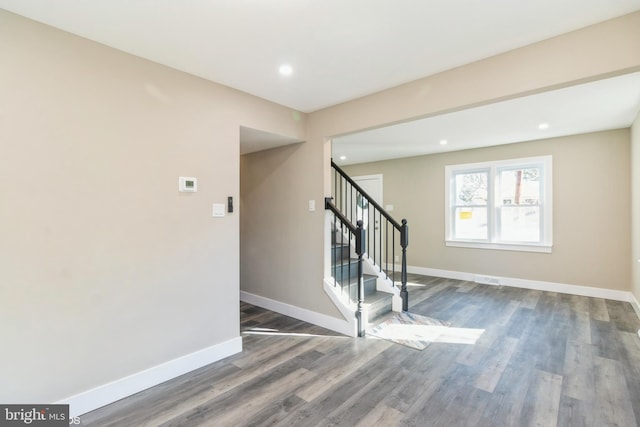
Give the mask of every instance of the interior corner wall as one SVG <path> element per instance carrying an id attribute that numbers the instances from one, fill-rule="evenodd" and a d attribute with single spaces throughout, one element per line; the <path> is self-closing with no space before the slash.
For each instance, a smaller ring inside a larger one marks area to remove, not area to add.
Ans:
<path id="1" fill-rule="evenodd" d="M 640 112 L 631 127 L 631 200 L 632 206 L 631 210 L 632 224 L 632 252 L 631 250 L 632 291 L 637 301 L 640 301 Z M 639 311 L 640 307 L 636 307 Z"/>
<path id="2" fill-rule="evenodd" d="M 0 239 L 0 330 L 3 342 L 0 357 L 0 403 L 55 402 L 231 340 L 239 340 L 239 216 L 236 212 L 221 218 L 212 218 L 212 203 L 225 203 L 228 196 L 239 197 L 239 125 L 303 139 L 304 116 L 278 105 L 130 55 L 0 10 Z M 178 176 L 197 177 L 197 193 L 178 193 Z"/>
<path id="3" fill-rule="evenodd" d="M 324 205 L 322 179 L 320 175 L 308 172 L 321 170 L 323 158 L 322 146 L 309 143 L 299 143 L 243 155 L 241 161 L 241 291 L 320 314 L 341 318 L 340 313 L 324 293 L 322 284 L 324 269 L 323 263 Z M 315 204 L 315 210 L 311 211 L 308 204 L 312 199 Z"/>
<path id="4" fill-rule="evenodd" d="M 460 272 L 625 291 L 629 291 L 631 282 L 628 255 L 630 251 L 631 208 L 628 195 L 630 191 L 630 144 L 629 129 L 616 130 L 498 146 L 348 166 L 343 167 L 351 176 L 375 174 L 384 174 L 384 204 L 393 204 L 396 218 L 407 218 L 410 232 L 410 246 L 408 250 L 408 262 L 409 266 Z M 450 165 L 551 155 L 553 160 L 553 253 L 541 253 L 449 247 L 445 246 L 445 166 Z"/>

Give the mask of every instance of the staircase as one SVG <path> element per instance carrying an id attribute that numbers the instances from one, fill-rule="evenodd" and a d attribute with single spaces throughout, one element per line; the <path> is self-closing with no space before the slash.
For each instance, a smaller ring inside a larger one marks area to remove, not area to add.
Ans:
<path id="1" fill-rule="evenodd" d="M 408 245 L 408 227 L 405 219 L 400 223 L 395 220 L 352 179 L 332 161 L 334 190 L 333 197 L 325 198 L 325 209 L 329 212 L 331 220 L 331 282 L 330 295 L 338 294 L 339 298 L 338 308 L 347 316 L 349 311 L 354 312 L 357 325 L 357 336 L 364 336 L 367 325 L 390 311 L 408 311 L 408 302 L 406 260 L 406 249 Z M 402 255 L 400 270 L 396 264 L 396 252 Z M 365 228 L 365 223 L 377 225 Z M 397 284 L 398 275 L 401 280 Z"/>
<path id="2" fill-rule="evenodd" d="M 358 304 L 358 287 L 359 283 L 358 270 L 358 258 L 352 256 L 352 250 L 351 245 L 340 241 L 339 232 L 332 232 L 332 249 L 331 258 L 332 262 L 331 269 L 333 277 L 340 288 L 342 294 L 347 296 L 352 303 Z M 392 311 L 392 304 L 393 294 L 386 292 L 378 291 L 377 287 L 378 275 L 363 273 L 364 307 L 363 307 L 366 318 L 369 324 L 375 323 L 376 319 Z"/>

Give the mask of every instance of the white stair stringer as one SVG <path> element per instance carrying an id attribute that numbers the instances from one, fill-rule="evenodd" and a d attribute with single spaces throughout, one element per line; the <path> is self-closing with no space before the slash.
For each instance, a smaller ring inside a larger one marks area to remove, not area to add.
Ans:
<path id="1" fill-rule="evenodd" d="M 333 278 L 323 279 L 323 287 L 325 292 L 339 311 L 347 323 L 346 330 L 350 331 L 347 335 L 357 338 L 357 321 L 356 317 L 357 307 L 357 303 L 351 302 L 347 294 L 341 293 L 341 289 L 332 284 Z"/>
<path id="2" fill-rule="evenodd" d="M 355 337 L 358 335 L 358 328 L 356 315 L 357 313 L 358 304 L 350 299 L 348 294 L 343 292 L 341 288 L 335 285 L 335 281 L 330 272 L 331 258 L 329 255 L 332 241 L 339 241 L 349 245 L 351 258 L 357 258 L 354 245 L 353 240 L 349 238 L 349 234 L 331 229 L 330 213 L 327 213 L 325 220 L 325 225 L 330 234 L 326 242 L 326 253 L 325 264 L 327 267 L 323 284 L 324 290 L 340 313 L 345 320 L 345 327 L 352 333 L 346 334 Z M 391 309 L 395 312 L 402 312 L 402 300 L 400 296 L 400 291 L 395 287 L 393 282 L 373 261 L 366 253 L 362 258 L 363 273 L 369 275 L 376 277 L 376 291 L 391 294 Z M 370 305 L 365 302 L 363 309 L 363 319 L 365 330 L 369 329 L 369 323 Z"/>

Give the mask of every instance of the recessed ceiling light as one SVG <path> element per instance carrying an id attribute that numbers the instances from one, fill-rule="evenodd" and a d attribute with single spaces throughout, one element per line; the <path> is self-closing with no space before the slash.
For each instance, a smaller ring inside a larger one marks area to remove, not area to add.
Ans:
<path id="1" fill-rule="evenodd" d="M 338 158 L 341 160 L 346 160 L 347 157 L 343 155 Z"/>
<path id="2" fill-rule="evenodd" d="M 293 70 L 292 66 L 288 64 L 284 64 L 279 67 L 279 72 L 281 75 L 288 76 L 292 74 Z"/>
<path id="3" fill-rule="evenodd" d="M 444 139 L 439 141 L 440 145 L 447 145 L 448 141 Z"/>
<path id="4" fill-rule="evenodd" d="M 540 123 L 538 126 L 539 129 L 542 130 L 547 129 L 549 128 L 549 124 L 545 122 L 546 123 Z"/>

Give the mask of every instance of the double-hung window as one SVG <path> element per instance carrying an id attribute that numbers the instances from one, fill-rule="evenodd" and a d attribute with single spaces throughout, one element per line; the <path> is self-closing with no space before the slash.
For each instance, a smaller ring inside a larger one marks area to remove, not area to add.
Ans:
<path id="1" fill-rule="evenodd" d="M 446 166 L 446 204 L 446 245 L 453 246 L 544 252 L 551 252 L 552 242 L 552 156 L 544 156 L 502 161 Z"/>

